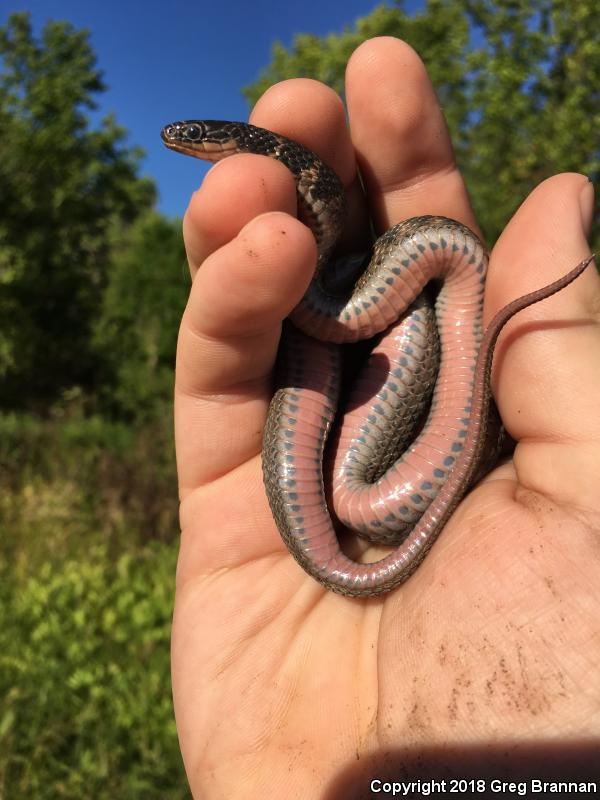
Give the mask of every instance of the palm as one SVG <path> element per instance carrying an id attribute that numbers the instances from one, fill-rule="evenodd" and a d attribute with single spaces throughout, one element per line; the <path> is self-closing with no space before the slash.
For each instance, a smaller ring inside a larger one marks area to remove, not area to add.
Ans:
<path id="1" fill-rule="evenodd" d="M 204 262 L 194 284 L 179 339 L 176 416 L 183 531 L 173 641 L 173 678 L 180 740 L 193 792 L 210 797 L 290 796 L 317 796 L 348 767 L 371 774 L 362 757 L 399 748 L 426 748 L 475 736 L 484 743 L 529 735 L 549 736 L 566 723 L 579 734 L 591 734 L 590 696 L 580 689 L 599 652 L 591 647 L 598 607 L 594 608 L 593 537 L 600 458 L 593 388 L 598 380 L 590 360 L 598 335 L 583 302 L 598 293 L 597 276 L 590 270 L 566 292 L 516 319 L 498 352 L 495 389 L 503 417 L 519 444 L 512 464 L 499 468 L 463 502 L 423 566 L 404 586 L 381 599 L 360 601 L 330 594 L 302 573 L 280 542 L 263 492 L 259 450 L 280 323 L 304 291 L 314 259 L 312 236 L 294 218 L 295 191 L 285 168 L 267 159 L 240 155 L 213 170 L 186 217 L 186 242 L 192 268 Z M 353 137 L 370 191 L 370 204 L 379 228 L 418 213 L 441 213 L 475 226 L 447 139 L 439 136 L 441 116 L 416 56 L 398 41 L 383 39 L 369 42 L 352 58 L 348 78 L 348 99 Z M 494 252 L 486 302 L 489 315 L 509 300 L 562 274 L 586 254 L 578 198 L 588 191 L 581 176 L 565 175 L 543 184 L 517 213 Z M 328 90 L 306 80 L 275 87 L 258 105 L 252 121 L 301 139 L 329 160 L 349 186 L 351 214 L 360 214 L 363 203 L 355 182 L 354 151 L 338 104 Z M 374 71 L 397 74 L 395 62 L 402 64 L 402 94 L 416 93 L 423 105 L 422 117 L 405 129 L 382 95 L 398 93 L 398 80 L 372 83 Z M 573 399 L 566 388 L 575 374 L 581 383 L 577 414 L 565 414 Z M 371 149 L 366 130 L 379 124 L 383 132 Z M 533 319 L 562 320 L 561 324 L 532 324 Z M 518 245 L 526 237 L 530 248 L 524 254 Z M 582 419 L 589 420 L 582 435 L 577 432 Z"/>

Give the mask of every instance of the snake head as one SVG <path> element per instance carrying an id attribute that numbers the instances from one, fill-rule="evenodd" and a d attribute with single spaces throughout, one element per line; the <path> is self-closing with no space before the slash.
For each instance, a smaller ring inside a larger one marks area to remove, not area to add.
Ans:
<path id="1" fill-rule="evenodd" d="M 191 156 L 212 161 L 217 161 L 240 150 L 239 139 L 236 135 L 236 123 L 207 120 L 189 120 L 170 123 L 161 130 L 161 138 L 168 148 Z"/>

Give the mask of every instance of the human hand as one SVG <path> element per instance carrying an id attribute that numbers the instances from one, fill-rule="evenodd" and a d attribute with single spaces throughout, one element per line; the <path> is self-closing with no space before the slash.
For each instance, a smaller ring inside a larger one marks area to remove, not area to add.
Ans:
<path id="1" fill-rule="evenodd" d="M 461 504 L 422 566 L 407 583 L 384 597 L 364 601 L 331 594 L 302 572 L 279 540 L 262 485 L 260 448 L 281 321 L 303 296 L 317 254 L 311 232 L 295 219 L 295 186 L 286 167 L 262 156 L 240 155 L 220 162 L 192 199 L 183 227 L 194 280 L 177 347 L 176 428 L 182 531 L 173 637 L 173 684 L 179 736 L 192 791 L 196 797 L 352 797 L 349 785 L 365 793 L 385 754 L 418 765 L 422 754 L 477 741 L 483 748 L 533 739 L 552 740 L 560 733 L 583 738 L 598 734 L 598 697 L 589 676 L 600 656 L 595 559 L 599 523 L 600 423 L 597 411 L 600 292 L 598 275 L 592 268 L 560 294 L 523 312 L 508 325 L 496 349 L 493 388 L 504 423 L 518 443 L 512 462 L 496 469 Z M 352 56 L 347 73 L 348 132 L 341 101 L 325 86 L 300 78 L 269 89 L 253 111 L 251 121 L 305 143 L 334 168 L 347 188 L 349 215 L 345 245 L 354 250 L 368 238 L 367 205 L 379 233 L 402 219 L 421 214 L 445 214 L 478 231 L 439 107 L 422 63 L 406 43 L 384 37 L 364 43 Z M 584 257 L 593 201 L 591 184 L 580 174 L 563 174 L 544 182 L 525 200 L 493 250 L 486 292 L 486 322 L 506 303 L 561 276 Z M 367 186 L 366 200 L 356 178 L 357 159 Z"/>

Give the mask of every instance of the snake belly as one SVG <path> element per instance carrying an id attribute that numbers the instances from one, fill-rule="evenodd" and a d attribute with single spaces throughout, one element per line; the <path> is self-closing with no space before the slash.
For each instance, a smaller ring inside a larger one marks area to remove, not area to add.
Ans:
<path id="1" fill-rule="evenodd" d="M 344 219 L 343 189 L 335 173 L 310 150 L 280 135 L 245 123 L 193 120 L 166 125 L 161 134 L 166 145 L 175 151 L 214 161 L 240 151 L 271 156 L 285 164 L 296 179 L 300 219 L 312 229 L 319 249 L 315 277 L 285 326 L 278 357 L 278 386 L 270 404 L 264 434 L 262 459 L 265 488 L 276 524 L 288 549 L 305 571 L 332 591 L 351 596 L 375 596 L 397 587 L 415 571 L 476 476 L 485 450 L 491 395 L 489 381 L 494 346 L 502 326 L 517 312 L 563 288 L 585 269 L 589 258 L 557 282 L 518 299 L 501 310 L 483 335 L 482 306 L 488 255 L 480 240 L 460 222 L 440 216 L 418 216 L 394 226 L 376 241 L 371 260 L 346 297 L 328 290 L 327 267 Z M 365 564 L 352 561 L 340 549 L 328 507 L 323 472 L 324 451 L 338 405 L 341 374 L 340 344 L 379 336 L 378 343 L 351 399 L 345 428 L 341 429 L 333 462 L 331 498 L 338 520 L 370 540 L 397 545 L 394 551 L 377 562 Z M 429 413 L 414 443 L 390 465 L 386 462 L 405 437 L 399 419 L 409 418 L 408 429 L 420 416 L 435 382 Z M 437 335 L 423 290 L 432 280 L 440 285 L 435 304 L 441 354 L 440 374 L 433 376 L 437 362 Z M 373 467 L 373 451 L 385 452 Z"/>

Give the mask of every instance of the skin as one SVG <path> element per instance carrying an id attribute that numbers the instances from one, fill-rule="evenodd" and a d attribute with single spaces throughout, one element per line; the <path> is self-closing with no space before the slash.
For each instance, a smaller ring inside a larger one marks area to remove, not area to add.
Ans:
<path id="1" fill-rule="evenodd" d="M 216 164 L 192 199 L 183 225 L 193 283 L 179 334 L 176 381 L 176 430 L 182 529 L 172 647 L 174 699 L 182 754 L 195 798 L 298 797 L 355 797 L 342 783 L 363 791 L 388 755 L 402 762 L 452 747 L 455 754 L 475 744 L 507 756 L 518 742 L 583 741 L 600 733 L 600 696 L 591 677 L 599 664 L 598 535 L 600 527 L 600 417 L 596 411 L 600 388 L 600 281 L 593 266 L 560 294 L 519 314 L 505 329 L 496 350 L 492 387 L 506 427 L 518 443 L 512 461 L 496 469 L 461 504 L 420 569 L 407 583 L 383 598 L 360 600 L 333 595 L 304 574 L 282 545 L 270 514 L 262 484 L 260 446 L 281 322 L 304 292 L 315 260 L 315 244 L 309 231 L 296 220 L 294 186 L 285 167 L 261 156 L 239 155 Z M 304 142 L 333 166 L 347 186 L 350 208 L 346 246 L 357 247 L 367 238 L 367 208 L 380 232 L 402 219 L 424 213 L 448 215 L 478 230 L 462 178 L 457 170 L 443 116 L 421 60 L 407 44 L 387 37 L 361 44 L 349 62 L 346 77 L 349 131 L 339 99 L 324 85 L 305 79 L 286 81 L 266 92 L 249 120 Z M 593 202 L 592 186 L 583 175 L 561 173 L 538 186 L 520 207 L 494 248 L 486 292 L 485 321 L 513 298 L 551 282 L 585 257 Z M 357 161 L 365 177 L 369 197 L 364 197 L 355 178 Z"/>

